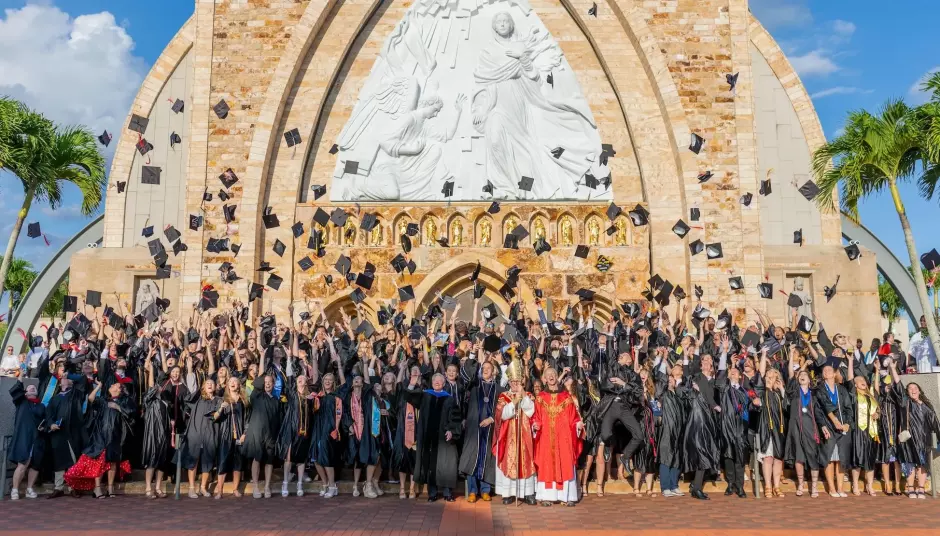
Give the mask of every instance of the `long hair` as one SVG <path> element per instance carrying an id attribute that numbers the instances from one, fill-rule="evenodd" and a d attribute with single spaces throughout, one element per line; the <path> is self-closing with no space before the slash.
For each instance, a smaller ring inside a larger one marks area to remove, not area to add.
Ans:
<path id="1" fill-rule="evenodd" d="M 214 390 L 207 395 L 206 390 L 206 386 L 209 382 L 216 383 L 211 378 L 207 378 L 203 380 L 203 381 L 200 387 L 200 395 L 203 400 L 211 400 L 214 396 Z"/>
<path id="2" fill-rule="evenodd" d="M 235 404 L 236 402 L 241 401 L 247 407 L 247 400 L 242 383 L 238 380 L 236 383 L 237 387 L 236 392 L 233 396 L 227 385 L 231 382 L 226 382 L 226 385 L 224 389 L 223 400 L 231 404 Z"/>

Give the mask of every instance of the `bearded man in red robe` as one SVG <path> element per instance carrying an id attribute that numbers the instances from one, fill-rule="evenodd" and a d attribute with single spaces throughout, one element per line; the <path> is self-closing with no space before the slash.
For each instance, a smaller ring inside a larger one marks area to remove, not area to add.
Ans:
<path id="1" fill-rule="evenodd" d="M 569 506 L 575 506 L 579 499 L 576 478 L 576 465 L 581 449 L 581 438 L 583 426 L 575 400 L 559 383 L 558 374 L 554 369 L 548 367 L 543 374 L 544 389 L 537 397 L 533 428 L 536 432 L 535 445 L 535 463 L 537 470 L 536 498 L 544 506 L 550 506 L 556 502 L 562 502 Z"/>
<path id="2" fill-rule="evenodd" d="M 535 403 L 531 395 L 523 389 L 524 376 L 522 362 L 516 358 L 510 363 L 506 373 L 509 380 L 510 390 L 499 394 L 494 412 L 494 422 L 497 432 L 493 446 L 493 452 L 497 462 L 495 493 L 503 497 L 503 504 L 511 504 L 515 498 L 524 499 L 527 504 L 535 506 L 535 470 L 532 419 L 535 412 Z"/>

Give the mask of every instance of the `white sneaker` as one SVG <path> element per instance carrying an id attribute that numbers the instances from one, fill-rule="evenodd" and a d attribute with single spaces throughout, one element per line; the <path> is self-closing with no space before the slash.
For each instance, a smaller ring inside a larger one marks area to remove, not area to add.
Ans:
<path id="1" fill-rule="evenodd" d="M 19 494 L 18 489 L 11 489 L 10 495 L 10 499 L 13 500 L 19 500 Z"/>
<path id="2" fill-rule="evenodd" d="M 253 498 L 258 499 L 262 498 L 262 493 L 260 489 L 257 485 L 258 484 L 253 484 Z"/>
<path id="3" fill-rule="evenodd" d="M 288 497 L 289 495 L 288 484 L 287 480 L 282 483 L 281 492 L 281 496 L 284 497 Z"/>
<path id="4" fill-rule="evenodd" d="M 267 487 L 264 491 L 264 498 L 271 498 L 272 494 L 270 489 L 268 488 Z"/>
<path id="5" fill-rule="evenodd" d="M 377 481 L 373 483 L 373 489 L 375 493 L 379 496 L 383 496 L 385 493 L 381 488 L 380 484 Z"/>
<path id="6" fill-rule="evenodd" d="M 322 488 L 319 493 L 319 496 L 323 497 L 327 494 L 328 490 L 328 485 L 324 483 L 322 486 Z"/>
<path id="7" fill-rule="evenodd" d="M 676 496 L 674 492 L 671 490 L 666 490 L 662 491 L 662 496 L 665 497 L 674 497 Z"/>
<path id="8" fill-rule="evenodd" d="M 330 498 L 334 497 L 338 495 L 338 487 L 334 485 L 329 487 L 325 495 L 324 494 L 324 498 Z"/>
<path id="9" fill-rule="evenodd" d="M 354 488 L 352 493 L 353 497 L 359 497 L 360 495 L 358 484 L 354 484 Z"/>
<path id="10" fill-rule="evenodd" d="M 679 488 L 672 490 L 675 496 L 684 496 L 687 494 L 678 489 Z"/>
<path id="11" fill-rule="evenodd" d="M 313 481 L 311 477 L 307 474 L 305 474 L 303 480 L 304 483 L 310 483 Z"/>
<path id="12" fill-rule="evenodd" d="M 303 482 L 298 482 L 296 486 L 296 495 L 301 498 L 304 494 L 303 486 Z"/>
<path id="13" fill-rule="evenodd" d="M 370 499 L 374 499 L 378 497 L 377 493 L 374 490 L 374 488 L 371 482 L 369 482 L 364 485 L 364 491 L 363 493 L 366 498 Z"/>
<path id="14" fill-rule="evenodd" d="M 26 495 L 25 495 L 27 499 L 34 499 L 38 498 L 38 494 L 31 488 L 27 488 L 26 493 Z"/>

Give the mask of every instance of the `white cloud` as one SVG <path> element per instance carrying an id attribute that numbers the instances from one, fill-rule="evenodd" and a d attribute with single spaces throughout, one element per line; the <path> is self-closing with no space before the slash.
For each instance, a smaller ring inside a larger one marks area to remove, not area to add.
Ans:
<path id="1" fill-rule="evenodd" d="M 82 124 L 95 131 L 105 130 L 118 131 L 146 72 L 144 61 L 133 55 L 134 41 L 109 11 L 73 17 L 52 5 L 29 4 L 20 9 L 6 9 L 0 20 L 0 94 L 6 94 L 18 99 L 57 122 L 65 124 Z"/>
<path id="2" fill-rule="evenodd" d="M 837 86 L 814 92 L 809 96 L 813 99 L 818 99 L 830 96 L 836 95 L 859 94 L 867 94 L 872 92 L 872 90 L 866 90 L 861 88 L 849 86 Z"/>
<path id="3" fill-rule="evenodd" d="M 828 55 L 826 51 L 822 49 L 817 49 L 800 56 L 794 56 L 789 59 L 794 68 L 801 77 L 820 76 L 825 76 L 833 73 L 841 69 Z"/>
<path id="4" fill-rule="evenodd" d="M 838 20 L 833 21 L 833 29 L 836 34 L 847 37 L 853 35 L 856 30 L 856 25 L 852 22 L 836 19 Z"/>
<path id="5" fill-rule="evenodd" d="M 805 0 L 751 0 L 750 7 L 756 18 L 767 28 L 773 28 L 785 26 L 810 25 L 813 20 L 812 14 Z"/>
<path id="6" fill-rule="evenodd" d="M 940 65 L 929 70 L 923 75 L 909 88 L 908 95 L 908 101 L 913 104 L 917 105 L 925 103 L 929 100 L 930 94 L 922 90 L 923 84 L 935 73 L 940 71 Z"/>

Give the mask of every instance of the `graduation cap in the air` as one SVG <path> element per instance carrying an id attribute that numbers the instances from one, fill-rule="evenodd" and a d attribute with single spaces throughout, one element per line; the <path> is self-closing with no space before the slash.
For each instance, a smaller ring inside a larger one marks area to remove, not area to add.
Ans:
<path id="1" fill-rule="evenodd" d="M 616 156 L 616 151 L 611 143 L 602 143 L 601 146 L 600 162 L 603 166 L 608 164 L 608 158 L 611 157 Z"/>
<path id="2" fill-rule="evenodd" d="M 202 291 L 199 308 L 204 311 L 215 308 L 218 306 L 219 293 L 211 287 L 210 287 Z"/>
<path id="3" fill-rule="evenodd" d="M 415 273 L 417 267 L 415 261 L 413 260 L 408 260 L 407 266 L 406 266 L 409 272 L 409 274 L 414 274 L 414 271 Z"/>
<path id="4" fill-rule="evenodd" d="M 593 1 L 592 6 L 588 11 L 588 14 L 592 16 L 597 17 L 597 3 Z"/>
<path id="5" fill-rule="evenodd" d="M 311 190 L 314 195 L 314 199 L 317 200 L 321 197 L 326 193 L 326 185 L 312 185 Z"/>
<path id="6" fill-rule="evenodd" d="M 408 285 L 403 287 L 398 288 L 399 301 L 403 303 L 414 299 L 415 297 L 414 291 L 412 285 Z"/>
<path id="7" fill-rule="evenodd" d="M 155 256 L 161 252 L 166 251 L 161 241 L 158 238 L 148 241 L 148 247 L 150 256 Z M 151 226 L 144 229 L 144 236 L 147 237 L 152 236 L 153 232 L 153 227 Z"/>
<path id="8" fill-rule="evenodd" d="M 820 190 L 816 183 L 811 180 L 810 179 L 799 188 L 799 192 L 809 201 L 812 201 L 818 194 Z"/>
<path id="9" fill-rule="evenodd" d="M 723 257 L 723 252 L 722 248 L 721 243 L 706 244 L 706 252 L 708 259 L 719 259 Z"/>
<path id="10" fill-rule="evenodd" d="M 225 119 L 230 111 L 230 107 L 224 99 L 222 99 L 212 108 L 219 119 Z"/>
<path id="11" fill-rule="evenodd" d="M 230 167 L 218 176 L 223 185 L 226 189 L 230 189 L 234 184 L 238 182 L 238 177 Z"/>
<path id="12" fill-rule="evenodd" d="M 728 310 L 724 309 L 719 315 L 716 321 L 715 329 L 720 330 L 727 328 L 732 322 L 732 317 Z"/>
<path id="13" fill-rule="evenodd" d="M 400 235 L 400 243 L 403 251 L 407 254 L 412 250 L 412 242 L 410 238 L 409 238 L 407 234 Z"/>
<path id="14" fill-rule="evenodd" d="M 714 176 L 713 172 L 709 170 L 701 173 L 697 176 L 697 179 L 699 183 L 704 183 L 708 181 Z"/>
<path id="15" fill-rule="evenodd" d="M 144 134 L 147 127 L 149 123 L 149 119 L 133 113 L 127 129 L 140 133 L 138 134 Z"/>
<path id="16" fill-rule="evenodd" d="M 622 209 L 613 202 L 607 207 L 606 214 L 609 220 L 613 221 L 615 219 L 622 213 Z"/>
<path id="17" fill-rule="evenodd" d="M 733 74 L 726 74 L 726 81 L 730 87 L 730 92 L 735 90 L 739 75 L 739 73 L 735 73 Z"/>
<path id="18" fill-rule="evenodd" d="M 299 133 L 299 129 L 295 128 L 284 133 L 284 137 L 289 148 L 301 143 L 301 137 Z"/>
<path id="19" fill-rule="evenodd" d="M 935 270 L 940 267 L 940 254 L 935 248 L 930 251 L 920 256 L 920 260 L 922 264 L 926 270 L 931 271 Z"/>
<path id="20" fill-rule="evenodd" d="M 512 287 L 509 282 L 502 284 L 498 292 L 506 301 L 510 301 L 511 299 L 515 297 L 516 293 Z"/>
<path id="21" fill-rule="evenodd" d="M 734 276 L 729 279 L 729 287 L 733 290 L 738 290 L 742 289 L 744 285 L 743 282 L 743 278 L 740 276 Z"/>
<path id="22" fill-rule="evenodd" d="M 803 242 L 803 236 L 802 229 L 799 229 L 793 232 L 793 243 L 802 246 Z"/>
<path id="23" fill-rule="evenodd" d="M 632 318 L 636 318 L 640 314 L 641 310 L 640 305 L 634 302 L 627 302 L 622 304 L 621 305 L 621 309 L 624 313 L 626 315 Z"/>
<path id="24" fill-rule="evenodd" d="M 579 297 L 580 301 L 587 302 L 593 302 L 595 295 L 595 291 L 585 288 L 581 288 L 574 293 Z"/>
<path id="25" fill-rule="evenodd" d="M 837 286 L 840 279 L 842 275 L 837 275 L 836 281 L 831 287 L 829 286 L 824 287 L 824 294 L 826 297 L 828 303 L 834 297 L 837 292 Z"/>
<path id="26" fill-rule="evenodd" d="M 181 233 L 172 225 L 168 225 L 164 230 L 164 234 L 168 242 L 174 242 L 181 237 Z"/>
<path id="27" fill-rule="evenodd" d="M 540 238 L 535 241 L 534 248 L 535 253 L 539 256 L 543 253 L 550 252 L 552 249 L 550 245 L 545 238 Z"/>
<path id="28" fill-rule="evenodd" d="M 618 229 L 617 229 L 616 225 L 611 224 L 613 225 L 608 226 L 605 232 L 607 236 L 611 236 L 616 233 Z"/>
<path id="29" fill-rule="evenodd" d="M 156 267 L 164 267 L 168 259 L 168 255 L 165 250 L 161 249 L 157 254 L 153 256 L 154 263 Z"/>
<path id="30" fill-rule="evenodd" d="M 302 271 L 306 271 L 310 269 L 313 265 L 313 261 L 311 259 L 308 255 L 298 261 L 298 264 Z"/>
<path id="31" fill-rule="evenodd" d="M 496 201 L 493 201 L 490 205 L 487 210 L 488 213 L 492 214 L 496 214 L 500 212 L 500 203 Z"/>
<path id="32" fill-rule="evenodd" d="M 112 310 L 104 315 L 107 319 L 109 324 L 113 329 L 118 330 L 122 330 L 125 324 L 123 318 Z"/>
<path id="33" fill-rule="evenodd" d="M 176 144 L 180 144 L 182 141 L 181 136 L 174 131 L 170 135 L 170 142 L 171 148 L 175 147 Z"/>
<path id="34" fill-rule="evenodd" d="M 529 233 L 522 224 L 518 224 L 510 233 L 515 236 L 519 241 L 523 240 L 530 235 Z"/>
<path id="35" fill-rule="evenodd" d="M 277 215 L 273 213 L 273 210 L 271 206 L 265 208 L 264 212 L 262 217 L 263 223 L 266 229 L 276 228 L 280 226 L 280 223 Z"/>
<path id="36" fill-rule="evenodd" d="M 485 288 L 483 284 L 479 281 L 475 281 L 473 288 L 473 299 L 481 299 L 485 292 Z"/>
<path id="37" fill-rule="evenodd" d="M 368 290 L 372 288 L 375 279 L 374 270 L 370 271 L 366 270 L 358 274 L 355 280 L 355 284 Z"/>
<path id="38" fill-rule="evenodd" d="M 436 240 L 437 243 L 442 247 L 449 247 L 449 239 L 445 236 L 444 236 L 437 239 Z"/>
<path id="39" fill-rule="evenodd" d="M 318 207 L 313 217 L 313 221 L 322 227 L 325 227 L 329 221 L 329 214 L 325 212 L 325 211 Z"/>
<path id="40" fill-rule="evenodd" d="M 549 72 L 549 73 L 546 78 L 546 82 L 551 86 L 553 87 L 554 81 L 552 72 Z"/>
<path id="41" fill-rule="evenodd" d="M 746 207 L 749 207 L 753 199 L 753 194 L 749 192 L 747 192 L 740 197 L 740 203 Z"/>
<path id="42" fill-rule="evenodd" d="M 362 218 L 360 224 L 360 228 L 366 232 L 371 232 L 378 224 L 377 216 L 373 213 L 366 213 Z"/>
<path id="43" fill-rule="evenodd" d="M 654 274 L 648 281 L 650 286 L 653 291 L 658 291 L 664 286 L 665 280 L 658 274 Z"/>
<path id="44" fill-rule="evenodd" d="M 240 244 L 236 244 L 232 243 L 230 247 L 231 252 L 236 256 L 237 256 L 240 250 Z"/>
<path id="45" fill-rule="evenodd" d="M 228 223 L 235 221 L 235 212 L 238 205 L 229 205 L 225 204 L 227 205 L 223 205 L 223 213 L 225 222 Z"/>
<path id="46" fill-rule="evenodd" d="M 755 350 L 760 342 L 760 336 L 755 330 L 747 329 L 741 339 L 741 345 L 744 349 L 755 348 Z"/>
<path id="47" fill-rule="evenodd" d="M 790 292 L 787 303 L 788 307 L 797 308 L 803 306 L 803 301 L 799 295 Z"/>
<path id="48" fill-rule="evenodd" d="M 392 266 L 396 273 L 401 273 L 405 269 L 407 265 L 407 261 L 403 255 L 400 253 L 394 257 L 390 262 Z"/>
<path id="49" fill-rule="evenodd" d="M 291 228 L 292 234 L 294 238 L 301 237 L 304 232 L 303 222 L 296 222 Z"/>
<path id="50" fill-rule="evenodd" d="M 699 239 L 697 239 L 689 244 L 690 254 L 694 256 L 700 253 L 705 249 L 705 245 L 703 241 Z"/>
<path id="51" fill-rule="evenodd" d="M 250 287 L 249 294 L 249 304 L 256 299 L 261 298 L 264 290 L 264 286 L 260 284 L 252 282 Z"/>
<path id="52" fill-rule="evenodd" d="M 844 249 L 850 261 L 853 261 L 857 259 L 861 256 L 861 253 L 857 242 L 853 241 L 848 245 L 844 247 Z"/>
<path id="53" fill-rule="evenodd" d="M 101 307 L 101 292 L 93 290 L 86 290 L 86 296 L 85 303 L 94 307 Z"/>
<path id="54" fill-rule="evenodd" d="M 106 130 L 104 130 L 103 133 L 98 136 L 98 141 L 107 148 L 112 140 L 112 135 Z"/>
<path id="55" fill-rule="evenodd" d="M 629 211 L 628 214 L 634 226 L 638 227 L 647 225 L 649 222 L 649 212 L 645 208 L 638 204 L 635 208 Z"/>
<path id="56" fill-rule="evenodd" d="M 351 271 L 351 259 L 347 256 L 341 254 L 334 265 L 335 270 L 344 276 Z"/>
<path id="57" fill-rule="evenodd" d="M 691 133 L 691 140 L 689 150 L 696 154 L 699 154 L 703 146 L 705 139 L 700 136 L 696 133 Z"/>
<path id="58" fill-rule="evenodd" d="M 800 318 L 797 324 L 797 329 L 804 333 L 810 333 L 815 325 L 815 321 L 803 315 Z"/>
<path id="59" fill-rule="evenodd" d="M 184 251 L 188 251 L 188 246 L 181 240 L 174 242 L 172 249 L 175 256 Z"/>
<path id="60" fill-rule="evenodd" d="M 565 150 L 564 148 L 559 146 L 551 150 L 551 153 L 553 157 L 557 159 L 561 157 Z"/>
<path id="61" fill-rule="evenodd" d="M 353 332 L 357 335 L 362 335 L 367 339 L 372 337 L 375 333 L 375 329 L 370 320 L 362 319 L 357 326 Z"/>
<path id="62" fill-rule="evenodd" d="M 530 192 L 534 184 L 534 179 L 530 177 L 522 176 L 518 184 L 519 189 L 523 191 Z"/>
<path id="63" fill-rule="evenodd" d="M 478 261 L 475 267 L 470 276 L 470 281 L 475 281 L 478 279 L 481 269 L 481 263 Z"/>
<path id="64" fill-rule="evenodd" d="M 120 194 L 124 192 L 126 188 L 127 182 L 125 181 L 117 181 L 116 184 L 117 189 L 117 193 Z"/>
<path id="65" fill-rule="evenodd" d="M 691 228 L 681 219 L 673 226 L 672 230 L 675 234 L 681 238 L 683 238 L 687 235 Z"/>
<path id="66" fill-rule="evenodd" d="M 612 183 L 612 177 L 611 173 L 608 173 L 608 175 L 600 179 L 600 182 L 604 185 L 605 189 L 609 189 Z"/>
<path id="67" fill-rule="evenodd" d="M 663 285 L 659 291 L 656 295 L 654 299 L 660 306 L 664 306 L 668 305 L 670 301 L 669 299 L 674 287 L 671 282 L 665 281 Z"/>
<path id="68" fill-rule="evenodd" d="M 598 271 L 603 272 L 607 272 L 612 265 L 612 261 L 603 255 L 599 255 L 596 262 L 595 267 Z"/>
<path id="69" fill-rule="evenodd" d="M 578 245 L 575 250 L 574 256 L 583 259 L 588 257 L 589 251 L 589 246 L 585 245 Z"/>
<path id="70" fill-rule="evenodd" d="M 142 156 L 153 150 L 154 146 L 148 141 L 144 138 L 141 138 L 136 145 L 137 150 Z"/>
<path id="71" fill-rule="evenodd" d="M 268 278 L 266 285 L 274 290 L 279 290 L 280 287 L 284 279 L 275 274 L 271 273 Z"/>
<path id="72" fill-rule="evenodd" d="M 686 298 L 687 297 L 686 293 L 682 287 L 678 285 L 677 285 L 673 291 L 673 296 L 678 300 L 682 300 Z"/>
<path id="73" fill-rule="evenodd" d="M 155 166 L 142 166 L 141 171 L 141 184 L 159 185 L 162 171 L 162 168 Z"/>
<path id="74" fill-rule="evenodd" d="M 184 109 L 184 101 L 180 99 L 176 99 L 171 108 L 172 111 L 177 114 L 181 113 Z"/>
<path id="75" fill-rule="evenodd" d="M 504 239 L 503 247 L 507 249 L 518 249 L 519 238 L 515 234 L 510 233 L 505 236 Z"/>
<path id="76" fill-rule="evenodd" d="M 266 272 L 272 271 L 274 269 L 270 264 L 268 261 L 261 261 L 261 262 L 258 269 L 257 267 L 257 271 Z"/>
<path id="77" fill-rule="evenodd" d="M 694 285 L 694 293 L 697 299 L 701 299 L 703 297 L 704 293 L 704 292 L 703 288 L 699 285 Z"/>
<path id="78" fill-rule="evenodd" d="M 206 191 L 204 191 L 203 196 L 202 198 L 203 202 L 211 202 L 213 198 L 213 194 L 211 193 L 206 189 Z"/>
<path id="79" fill-rule="evenodd" d="M 172 265 L 158 265 L 155 272 L 155 279 L 160 280 L 164 279 L 168 279 L 171 277 L 172 269 Z"/>
<path id="80" fill-rule="evenodd" d="M 766 299 L 773 299 L 773 284 L 769 282 L 759 283 L 758 288 L 761 298 Z"/>
<path id="81" fill-rule="evenodd" d="M 448 198 L 452 196 L 454 191 L 454 181 L 446 181 L 443 186 L 441 192 L 444 197 Z"/>
<path id="82" fill-rule="evenodd" d="M 359 166 L 358 161 L 351 160 L 347 160 L 344 165 L 344 173 L 347 174 L 354 175 L 358 174 Z"/>
<path id="83" fill-rule="evenodd" d="M 340 227 L 345 227 L 348 217 L 347 213 L 341 208 L 337 207 L 331 212 L 330 216 L 330 220 L 335 226 Z"/>
<path id="84" fill-rule="evenodd" d="M 694 207 L 690 209 L 690 220 L 694 222 L 699 221 L 700 219 L 701 213 L 699 208 L 698 207 Z"/>
<path id="85" fill-rule="evenodd" d="M 39 222 L 35 222 L 33 223 L 29 223 L 28 226 L 27 236 L 30 238 L 37 238 L 42 235 Z"/>
<path id="86" fill-rule="evenodd" d="M 286 248 L 285 244 L 278 239 L 276 239 L 273 247 L 273 251 L 279 256 L 283 257 Z"/>
<path id="87" fill-rule="evenodd" d="M 761 180 L 761 184 L 759 192 L 763 196 L 769 196 L 772 192 L 771 179 Z"/>
<path id="88" fill-rule="evenodd" d="M 491 183 L 488 179 L 486 183 L 482 188 L 483 193 L 488 193 L 492 195 L 494 191 L 494 187 L 492 183 Z"/>
<path id="89" fill-rule="evenodd" d="M 335 144 L 332 144 L 328 152 L 332 155 L 336 154 L 339 150 L 338 144 L 334 143 Z"/>
<path id="90" fill-rule="evenodd" d="M 584 177 L 586 186 L 592 189 L 596 189 L 600 183 L 594 175 L 590 173 L 585 173 Z"/>
<path id="91" fill-rule="evenodd" d="M 197 231 L 202 225 L 203 221 L 203 217 L 201 215 L 197 215 L 189 214 L 189 228 L 194 231 Z"/>

